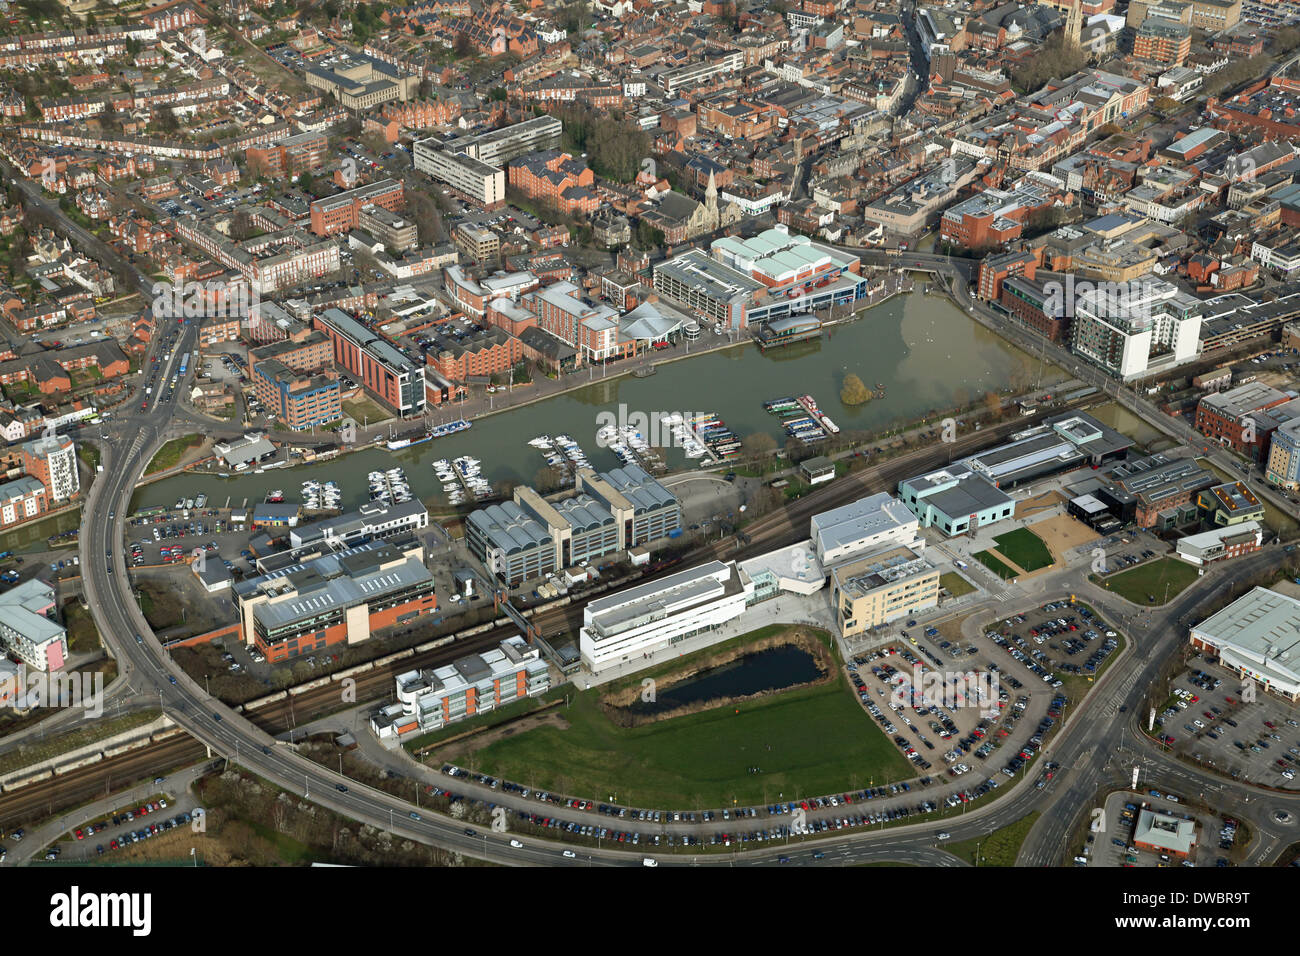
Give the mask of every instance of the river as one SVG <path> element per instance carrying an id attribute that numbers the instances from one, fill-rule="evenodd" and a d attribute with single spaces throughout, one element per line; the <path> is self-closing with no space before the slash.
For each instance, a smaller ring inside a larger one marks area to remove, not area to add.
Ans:
<path id="1" fill-rule="evenodd" d="M 929 412 L 977 400 L 988 391 L 1062 380 L 1060 371 L 1028 356 L 973 321 L 946 299 L 915 291 L 868 310 L 855 322 L 828 329 L 822 339 L 764 353 L 752 343 L 660 365 L 652 377 L 611 379 L 524 407 L 476 420 L 472 429 L 395 453 L 375 447 L 329 462 L 230 478 L 185 474 L 141 487 L 132 507 L 170 506 L 177 498 L 208 494 L 210 505 L 260 501 L 268 489 L 282 489 L 292 500 L 306 478 L 341 482 L 346 506 L 353 507 L 368 499 L 367 472 L 396 465 L 404 467 L 414 493 L 436 505 L 444 501 L 431 462 L 466 455 L 481 459 L 483 474 L 489 479 L 532 483 L 546 461 L 527 441 L 541 434 L 568 434 L 578 441 L 598 471 L 620 464 L 611 451 L 598 447 L 595 438 L 602 411 L 613 416 L 683 411 L 716 413 L 740 438 L 762 430 L 784 444 L 784 433 L 777 418 L 764 411 L 764 400 L 809 393 L 842 429 L 876 431 L 924 416 Z M 869 387 L 884 386 L 884 397 L 851 409 L 838 401 L 841 384 L 848 373 L 857 374 Z M 663 450 L 670 468 L 695 467 L 676 447 Z"/>

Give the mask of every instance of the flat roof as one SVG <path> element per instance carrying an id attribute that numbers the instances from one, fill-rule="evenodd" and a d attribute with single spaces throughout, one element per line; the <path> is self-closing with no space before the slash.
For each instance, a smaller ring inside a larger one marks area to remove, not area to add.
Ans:
<path id="1" fill-rule="evenodd" d="M 917 519 L 903 502 L 886 492 L 881 492 L 815 515 L 810 519 L 813 537 L 820 540 L 823 553 L 864 538 L 916 523 Z"/>
<path id="2" fill-rule="evenodd" d="M 1222 649 L 1226 646 L 1238 651 L 1255 663 L 1256 669 L 1273 674 L 1292 684 L 1300 681 L 1300 601 L 1267 588 L 1256 587 L 1228 606 L 1192 628 L 1193 634 L 1203 636 Z"/>

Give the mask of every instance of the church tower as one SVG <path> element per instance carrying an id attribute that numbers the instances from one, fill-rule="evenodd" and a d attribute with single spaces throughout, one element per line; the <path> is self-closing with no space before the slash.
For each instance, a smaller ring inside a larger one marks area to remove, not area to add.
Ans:
<path id="1" fill-rule="evenodd" d="M 1070 6 L 1065 27 L 1066 45 L 1072 48 L 1079 48 L 1082 44 L 1082 0 L 1073 0 Z"/>

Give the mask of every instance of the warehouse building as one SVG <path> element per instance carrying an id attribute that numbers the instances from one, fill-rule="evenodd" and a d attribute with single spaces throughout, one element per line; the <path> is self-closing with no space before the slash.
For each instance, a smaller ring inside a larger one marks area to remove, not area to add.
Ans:
<path id="1" fill-rule="evenodd" d="M 1217 656 L 1223 665 L 1236 671 L 1241 678 L 1253 678 L 1267 690 L 1294 702 L 1300 698 L 1300 604 L 1296 599 L 1262 587 L 1255 588 L 1190 630 L 1190 644 L 1208 655 Z"/>

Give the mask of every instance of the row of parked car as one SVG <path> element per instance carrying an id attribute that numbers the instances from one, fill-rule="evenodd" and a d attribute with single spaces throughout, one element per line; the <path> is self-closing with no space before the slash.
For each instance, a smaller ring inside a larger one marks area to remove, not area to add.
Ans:
<path id="1" fill-rule="evenodd" d="M 122 849 L 132 844 L 140 842 L 189 823 L 192 818 L 192 814 L 187 812 L 149 825 L 138 830 L 130 831 L 123 835 L 110 841 L 107 848 L 111 850 Z M 102 855 L 105 851 L 105 847 L 100 845 L 96 847 L 97 854 Z"/>

